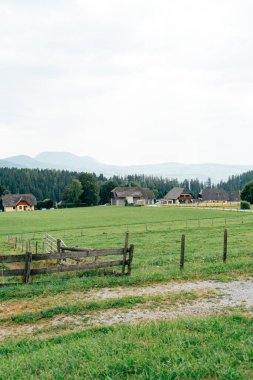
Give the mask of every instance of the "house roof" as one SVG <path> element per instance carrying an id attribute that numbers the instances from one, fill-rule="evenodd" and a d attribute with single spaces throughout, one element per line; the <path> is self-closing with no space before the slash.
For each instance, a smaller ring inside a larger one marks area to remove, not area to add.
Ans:
<path id="1" fill-rule="evenodd" d="M 32 194 L 7 194 L 2 197 L 2 203 L 4 207 L 15 207 L 20 201 L 24 201 L 28 203 L 31 206 L 35 206 L 37 203 L 35 196 Z"/>
<path id="2" fill-rule="evenodd" d="M 234 191 L 228 192 L 226 191 L 222 188 L 205 188 L 207 189 L 203 189 L 201 195 L 202 200 L 206 200 L 206 201 L 210 200 L 211 201 L 227 201 L 236 202 L 240 201 L 240 192 L 238 191 Z"/>
<path id="3" fill-rule="evenodd" d="M 175 187 L 169 191 L 164 198 L 164 199 L 169 200 L 175 200 L 179 198 L 182 194 L 188 194 L 192 196 L 194 199 L 194 196 L 185 188 Z"/>
<path id="4" fill-rule="evenodd" d="M 136 187 L 115 187 L 111 192 L 115 197 L 120 198 L 125 198 L 129 196 L 135 198 L 153 199 L 155 198 L 153 193 L 150 189 L 146 188 Z"/>
<path id="5" fill-rule="evenodd" d="M 218 188 L 206 188 L 202 190 L 201 196 L 202 200 L 219 201 L 228 201 L 229 199 L 229 194 L 225 190 L 221 188 L 217 189 Z"/>

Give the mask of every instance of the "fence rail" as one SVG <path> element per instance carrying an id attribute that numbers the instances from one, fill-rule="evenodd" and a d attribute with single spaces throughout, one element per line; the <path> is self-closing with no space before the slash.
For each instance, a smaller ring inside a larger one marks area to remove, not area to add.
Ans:
<path id="1" fill-rule="evenodd" d="M 122 268 L 121 274 L 126 275 L 130 275 L 131 273 L 134 250 L 134 245 L 128 246 L 128 233 L 126 233 L 125 244 L 125 248 L 96 249 L 73 247 L 67 247 L 61 244 L 63 242 L 59 239 L 56 241 L 57 253 L 33 253 L 28 251 L 24 254 L 16 255 L 18 254 L 0 255 L 0 264 L 2 264 L 2 269 L 0 269 L 0 277 L 23 276 L 23 283 L 28 283 L 30 276 L 63 272 L 103 268 L 110 267 L 121 266 Z M 41 261 L 57 261 L 55 266 L 50 265 L 45 267 L 33 268 L 32 263 Z M 117 260 L 97 261 L 97 257 L 113 256 L 116 255 L 122 255 L 121 259 Z M 5 268 L 4 264 L 24 263 L 24 267 L 20 269 L 13 269 Z M 82 260 L 92 257 L 96 260 L 92 262 L 83 262 Z M 75 261 L 75 263 L 67 263 L 67 259 Z M 127 272 L 125 268 L 127 265 Z"/>

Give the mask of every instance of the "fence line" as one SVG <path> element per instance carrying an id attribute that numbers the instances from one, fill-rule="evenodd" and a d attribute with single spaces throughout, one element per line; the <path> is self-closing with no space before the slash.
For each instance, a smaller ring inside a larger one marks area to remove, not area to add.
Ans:
<path id="1" fill-rule="evenodd" d="M 128 232 L 126 235 L 124 248 L 97 249 L 74 247 L 67 247 L 64 243 L 62 246 L 62 242 L 60 239 L 56 240 L 57 252 L 53 254 L 51 253 L 43 254 L 45 253 L 38 253 L 34 254 L 28 250 L 25 254 L 13 255 L 0 255 L 0 264 L 2 264 L 2 271 L 0 271 L 0 277 L 22 276 L 25 284 L 29 283 L 30 276 L 74 271 L 92 269 L 96 269 L 109 267 L 122 266 L 122 272 L 117 274 L 127 275 L 131 274 L 134 251 L 134 244 L 129 246 L 128 241 Z M 46 262 L 48 261 L 57 260 L 56 266 L 50 266 L 35 268 L 32 267 L 32 263 L 42 261 Z M 98 257 L 114 256 L 115 255 L 121 255 L 121 260 L 96 261 Z M 24 268 L 20 269 L 10 269 L 3 266 L 9 263 L 24 263 Z M 96 260 L 92 262 L 86 262 L 82 260 L 93 257 Z M 68 258 L 71 262 L 65 262 Z M 127 272 L 125 271 L 126 266 L 128 267 Z M 72 263 L 75 260 L 75 264 Z"/>
<path id="2" fill-rule="evenodd" d="M 252 223 L 253 213 L 244 213 L 243 215 L 231 217 L 225 217 L 223 216 L 210 218 L 210 217 L 203 218 L 199 219 L 200 218 L 181 219 L 170 221 L 171 220 L 147 223 L 146 221 L 141 223 L 125 224 L 120 226 L 116 225 L 100 226 L 93 227 L 93 226 L 80 229 L 81 228 L 73 228 L 67 230 L 70 236 L 84 236 L 84 232 L 85 230 L 89 231 L 93 230 L 97 233 L 98 229 L 99 230 L 121 229 L 124 231 L 138 228 L 142 229 L 146 231 L 150 231 L 150 229 L 162 226 L 174 227 L 175 229 L 184 228 L 187 223 L 187 228 L 199 227 L 199 228 L 208 226 L 209 225 L 214 226 L 212 227 L 223 225 L 223 226 L 231 224 L 231 225 Z M 28 240 L 35 240 L 39 235 L 40 240 L 44 235 L 45 237 L 45 232 L 39 232 L 35 233 L 25 233 L 25 235 L 30 237 L 26 239 L 21 238 L 23 234 L 15 234 L 14 237 L 9 236 L 9 238 L 13 238 L 17 237 L 18 242 L 21 240 L 27 241 Z M 52 230 L 52 232 L 57 233 L 64 231 Z M 64 232 L 64 238 L 66 235 L 65 230 Z"/>

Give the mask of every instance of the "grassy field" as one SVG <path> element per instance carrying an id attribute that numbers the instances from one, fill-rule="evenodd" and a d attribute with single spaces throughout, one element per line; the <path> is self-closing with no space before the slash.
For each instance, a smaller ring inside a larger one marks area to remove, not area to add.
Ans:
<path id="1" fill-rule="evenodd" d="M 48 232 L 55 237 L 63 239 L 68 246 L 80 246 L 98 248 L 123 247 L 125 231 L 128 230 L 130 234 L 130 243 L 135 244 L 135 252 L 132 279 L 100 279 L 96 278 L 96 282 L 109 283 L 133 282 L 144 283 L 151 281 L 168 280 L 178 278 L 185 278 L 231 277 L 252 274 L 253 234 L 252 236 L 253 214 L 228 211 L 191 209 L 144 207 L 95 207 L 93 208 L 42 211 L 31 213 L 0 214 L 1 235 L 0 248 L 2 253 L 13 252 L 13 246 L 6 243 L 7 234 L 22 237 L 22 239 L 31 239 L 32 249 L 34 249 L 35 240 L 39 242 L 39 247 L 41 251 L 44 234 Z M 179 266 L 180 243 L 182 234 L 186 234 L 186 260 L 184 273 L 180 275 Z M 228 261 L 226 265 L 222 264 L 223 236 L 225 226 L 228 230 Z M 76 278 L 76 274 L 70 274 L 70 278 Z M 91 278 L 91 286 L 95 285 Z M 89 272 L 88 276 L 92 277 L 92 273 Z"/>
<path id="2" fill-rule="evenodd" d="M 95 328 L 61 337 L 57 337 L 41 340 L 9 340 L 0 350 L 1 361 L 0 374 L 0 379 L 107 379 L 155 379 L 159 380 L 176 379 L 184 380 L 209 379 L 252 379 L 253 374 L 252 345 L 253 325 L 252 320 L 236 315 L 228 317 L 219 317 L 196 320 L 190 319 L 171 322 L 163 322 L 143 324 L 136 326 L 127 326 Z"/>
<path id="3" fill-rule="evenodd" d="M 100 248 L 123 247 L 125 231 L 129 230 L 129 242 L 136 246 L 131 276 L 115 276 L 110 271 L 87 271 L 55 275 L 35 276 L 29 286 L 0 287 L 0 331 L 8 328 L 14 333 L 0 342 L 0 379 L 10 378 L 15 379 L 29 378 L 58 379 L 68 378 L 93 379 L 117 379 L 121 377 L 129 379 L 253 379 L 252 319 L 241 310 L 231 310 L 227 316 L 201 318 L 196 320 L 187 318 L 174 321 L 147 322 L 134 325 L 119 324 L 114 326 L 92 327 L 86 323 L 93 316 L 105 311 L 129 310 L 135 307 L 157 309 L 165 302 L 168 308 L 213 296 L 202 292 L 183 292 L 169 296 L 125 296 L 117 299 L 95 300 L 86 298 L 94 289 L 119 288 L 123 286 L 140 288 L 150 284 L 204 280 L 216 280 L 225 281 L 251 278 L 253 273 L 253 213 L 205 209 L 142 207 L 102 207 L 41 211 L 29 213 L 0 213 L 0 253 L 14 253 L 14 247 L 6 242 L 9 235 L 30 239 L 33 248 L 37 240 L 41 250 L 45 232 L 63 240 L 67 245 Z M 179 272 L 180 243 L 182 234 L 186 234 L 186 252 L 185 271 Z M 222 261 L 224 228 L 228 229 L 228 261 L 224 265 Z M 27 336 L 24 330 L 37 324 L 40 328 Z M 71 318 L 79 318 L 81 322 L 76 333 Z M 62 318 L 64 322 L 59 325 L 54 322 L 56 318 Z"/>

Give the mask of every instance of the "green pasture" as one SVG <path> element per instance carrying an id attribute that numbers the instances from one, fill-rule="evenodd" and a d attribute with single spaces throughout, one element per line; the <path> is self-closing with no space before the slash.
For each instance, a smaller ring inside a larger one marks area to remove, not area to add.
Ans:
<path id="1" fill-rule="evenodd" d="M 124 246 L 125 231 L 129 231 L 129 243 L 134 244 L 135 249 L 132 274 L 129 278 L 104 276 L 105 271 L 78 272 L 63 276 L 70 281 L 64 286 L 82 287 L 124 284 L 138 284 L 175 279 L 206 278 L 213 278 L 226 279 L 252 275 L 253 269 L 253 213 L 244 213 L 232 211 L 179 208 L 139 207 L 120 207 L 102 206 L 101 207 L 40 211 L 25 213 L 0 213 L 0 253 L 14 253 L 13 245 L 7 243 L 7 236 L 15 236 L 22 240 L 31 240 L 31 249 L 35 250 L 35 242 L 38 241 L 38 249 L 42 252 L 45 233 L 49 233 L 56 238 L 63 239 L 68 246 L 76 246 L 96 248 L 120 248 Z M 179 272 L 179 261 L 181 238 L 182 234 L 186 234 L 185 271 Z M 222 261 L 224 228 L 228 229 L 228 259 L 225 265 Z M 48 275 L 40 278 L 34 276 L 33 281 L 49 280 L 55 282 L 55 287 L 63 285 L 57 283 L 63 275 Z"/>

